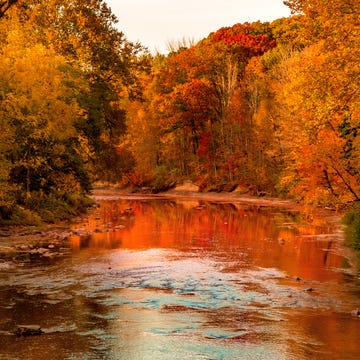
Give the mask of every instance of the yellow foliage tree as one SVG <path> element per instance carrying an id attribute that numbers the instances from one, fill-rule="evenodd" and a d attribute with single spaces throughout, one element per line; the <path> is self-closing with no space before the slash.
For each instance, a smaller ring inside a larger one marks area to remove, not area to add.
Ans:
<path id="1" fill-rule="evenodd" d="M 296 195 L 311 202 L 334 203 L 360 200 L 360 180 L 359 171 L 360 155 L 357 134 L 360 128 L 359 108 L 360 90 L 360 65 L 358 60 L 360 56 L 360 35 L 359 8 L 359 2 L 339 0 L 329 2 L 321 0 L 291 1 L 294 10 L 303 11 L 303 36 L 313 43 L 302 51 L 295 53 L 281 64 L 284 74 L 281 91 L 278 92 L 278 101 L 286 110 L 287 115 L 282 116 L 282 134 L 291 141 L 286 142 L 287 167 L 282 180 L 283 185 L 289 186 Z"/>

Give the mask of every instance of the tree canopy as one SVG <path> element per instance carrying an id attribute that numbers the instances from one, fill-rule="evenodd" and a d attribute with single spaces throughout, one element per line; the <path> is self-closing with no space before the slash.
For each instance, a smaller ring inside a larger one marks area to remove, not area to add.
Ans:
<path id="1" fill-rule="evenodd" d="M 172 45 L 168 54 L 151 55 L 139 44 L 127 40 L 106 2 L 101 0 L 28 0 L 0 1 L 0 218 L 12 217 L 18 205 L 39 212 L 42 217 L 49 199 L 56 199 L 68 204 L 90 191 L 92 183 L 97 179 L 158 191 L 185 180 L 196 182 L 202 191 L 237 190 L 254 194 L 266 193 L 316 204 L 337 206 L 360 200 L 360 146 L 359 137 L 360 45 L 359 2 L 355 0 L 290 0 L 286 2 L 294 15 L 273 21 L 238 24 L 216 30 L 198 42 L 181 42 Z"/>

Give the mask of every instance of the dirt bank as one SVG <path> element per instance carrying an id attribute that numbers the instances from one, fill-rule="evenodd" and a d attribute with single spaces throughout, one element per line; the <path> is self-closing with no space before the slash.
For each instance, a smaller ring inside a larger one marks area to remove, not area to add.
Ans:
<path id="1" fill-rule="evenodd" d="M 252 204 L 258 206 L 263 206 L 284 207 L 295 210 L 302 211 L 306 210 L 310 212 L 317 212 L 322 211 L 329 215 L 333 215 L 336 213 L 328 209 L 318 208 L 310 206 L 305 206 L 290 200 L 265 196 L 261 197 L 247 195 L 236 192 L 198 192 L 193 184 L 185 184 L 171 190 L 156 194 L 144 194 L 140 192 L 133 193 L 127 189 L 107 188 L 98 188 L 93 190 L 92 196 L 96 201 L 104 198 L 124 196 L 136 198 L 142 197 L 143 198 L 174 198 L 220 202 L 231 202 Z"/>

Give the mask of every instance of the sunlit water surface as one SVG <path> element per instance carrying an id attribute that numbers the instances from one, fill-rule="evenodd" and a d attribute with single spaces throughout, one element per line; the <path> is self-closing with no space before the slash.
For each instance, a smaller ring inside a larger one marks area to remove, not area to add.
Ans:
<path id="1" fill-rule="evenodd" d="M 360 359 L 360 318 L 354 315 L 354 310 L 360 307 L 360 285 L 357 278 L 349 273 L 349 266 L 340 249 L 342 235 L 337 224 L 313 216 L 310 226 L 303 215 L 290 210 L 237 204 L 133 197 L 116 198 L 101 199 L 98 208 L 84 221 L 75 225 L 76 234 L 64 245 L 69 249 L 61 259 L 34 259 L 19 266 L 1 270 L 0 278 L 0 359 L 128 359 L 213 359 L 306 360 L 310 359 L 347 360 Z M 10 332 L 17 324 L 39 324 L 45 332 L 40 336 L 16 337 Z"/>

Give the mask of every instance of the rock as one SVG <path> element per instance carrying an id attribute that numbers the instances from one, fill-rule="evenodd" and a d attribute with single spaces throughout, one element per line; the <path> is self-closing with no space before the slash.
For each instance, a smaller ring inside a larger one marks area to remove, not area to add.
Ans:
<path id="1" fill-rule="evenodd" d="M 234 190 L 234 192 L 239 194 L 242 195 L 249 193 L 249 187 L 245 185 L 238 185 Z"/>
<path id="2" fill-rule="evenodd" d="M 267 195 L 268 194 L 264 191 L 258 191 L 257 194 L 258 197 L 263 197 Z"/>
<path id="3" fill-rule="evenodd" d="M 194 192 L 199 192 L 199 186 L 196 185 L 190 181 L 185 181 L 182 185 L 176 186 L 175 189 L 177 191 Z"/>
<path id="4" fill-rule="evenodd" d="M 0 261 L 0 271 L 7 270 L 11 269 L 13 267 L 13 263 L 9 262 L 6 262 Z"/>
<path id="5" fill-rule="evenodd" d="M 38 325 L 18 325 L 15 331 L 15 335 L 20 336 L 29 336 L 40 335 L 44 332 L 40 329 L 42 328 Z"/>
<path id="6" fill-rule="evenodd" d="M 360 317 L 360 310 L 358 309 L 354 310 L 350 313 L 354 316 L 359 317 Z"/>
<path id="7" fill-rule="evenodd" d="M 115 230 L 119 229 L 123 229 L 127 227 L 123 225 L 118 225 L 114 227 Z"/>
<path id="8" fill-rule="evenodd" d="M 310 292 L 314 291 L 314 289 L 310 287 L 303 290 L 306 292 Z"/>
<path id="9" fill-rule="evenodd" d="M 148 194 L 152 192 L 151 188 L 149 187 L 141 187 L 140 192 L 146 194 Z"/>
<path id="10" fill-rule="evenodd" d="M 53 258 L 59 256 L 60 256 L 60 254 L 56 252 L 48 252 L 43 254 L 42 253 L 43 257 L 48 258 Z"/>
<path id="11" fill-rule="evenodd" d="M 206 209 L 206 205 L 200 205 L 194 208 L 197 210 L 202 210 Z"/>
<path id="12" fill-rule="evenodd" d="M 40 248 L 30 250 L 29 253 L 30 254 L 37 254 L 42 255 L 48 252 L 49 250 L 45 248 L 40 247 Z"/>
<path id="13" fill-rule="evenodd" d="M 62 241 L 67 239 L 69 235 L 69 233 L 64 233 L 62 234 L 57 234 L 56 237 L 57 240 L 61 240 Z"/>
<path id="14" fill-rule="evenodd" d="M 16 253 L 16 251 L 13 247 L 9 246 L 1 246 L 0 244 L 0 253 L 3 254 L 7 254 Z"/>

